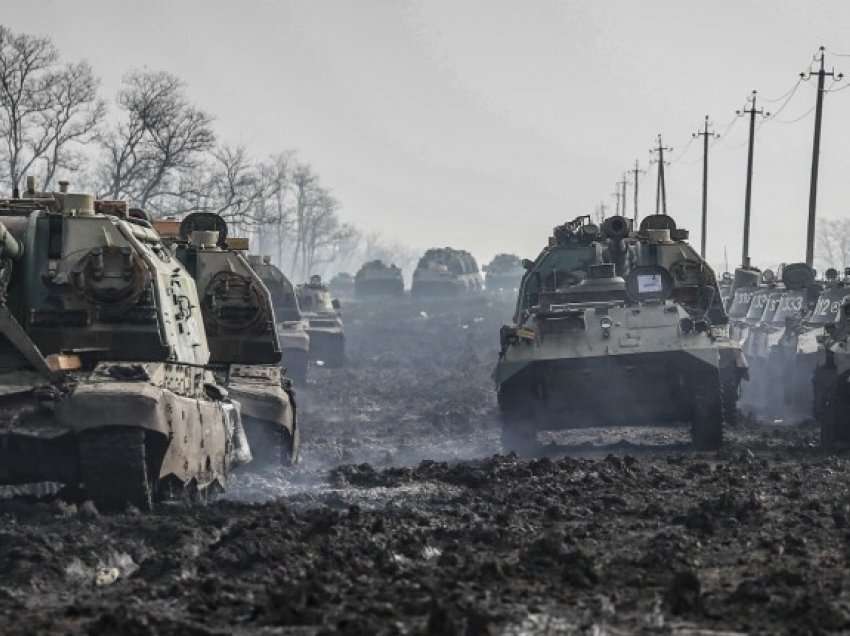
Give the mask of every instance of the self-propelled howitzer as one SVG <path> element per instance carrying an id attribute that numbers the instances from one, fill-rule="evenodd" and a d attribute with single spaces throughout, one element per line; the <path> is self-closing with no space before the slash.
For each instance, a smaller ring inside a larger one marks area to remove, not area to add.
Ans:
<path id="1" fill-rule="evenodd" d="M 228 239 L 228 225 L 222 217 L 213 213 L 192 213 L 180 223 L 179 235 L 173 246 L 174 254 L 194 278 L 198 289 L 201 310 L 209 344 L 211 364 L 216 368 L 219 379 L 241 406 L 242 419 L 255 460 L 255 465 L 281 463 L 289 465 L 299 460 L 300 434 L 296 419 L 295 394 L 280 365 L 282 354 L 278 336 L 274 308 L 269 290 L 243 254 L 247 247 L 247 239 Z"/>
<path id="2" fill-rule="evenodd" d="M 637 232 L 632 232 L 628 219 L 609 217 L 600 229 L 585 216 L 556 228 L 550 242 L 534 262 L 526 261 L 513 325 L 502 328 L 500 357 L 494 373 L 503 425 L 503 444 L 508 451 L 533 452 L 538 431 L 589 426 L 631 425 L 689 422 L 696 447 L 716 447 L 721 443 L 723 421 L 733 419 L 738 385 L 746 370 L 739 346 L 727 339 L 725 313 L 713 271 L 685 241 L 687 235 L 667 215 L 646 216 Z"/>
<path id="3" fill-rule="evenodd" d="M 200 304 L 193 279 L 162 243 L 143 215 L 130 213 L 123 201 L 96 201 L 88 194 L 36 193 L 31 181 L 27 198 L 0 201 L 0 379 L 0 484 L 59 482 L 75 488 L 80 484 L 100 508 L 119 508 L 129 503 L 145 510 L 166 493 L 190 488 L 193 492 L 223 485 L 233 464 L 250 459 L 238 412 L 207 367 L 209 355 L 204 324 L 195 308 Z"/>

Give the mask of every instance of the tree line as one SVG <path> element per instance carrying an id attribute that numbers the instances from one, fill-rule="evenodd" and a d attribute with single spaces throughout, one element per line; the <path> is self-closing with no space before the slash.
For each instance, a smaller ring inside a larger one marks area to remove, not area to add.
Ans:
<path id="1" fill-rule="evenodd" d="M 415 265 L 415 253 L 408 247 L 383 240 L 379 234 L 364 232 L 340 217 L 340 203 L 311 166 L 291 150 L 261 160 L 251 156 L 245 147 L 225 143 L 214 131 L 214 116 L 188 99 L 184 81 L 167 71 L 131 70 L 125 75 L 111 108 L 100 94 L 100 81 L 88 62 L 65 62 L 50 38 L 14 32 L 0 24 L 0 178 L 10 193 L 18 193 L 27 174 L 37 176 L 44 191 L 55 189 L 58 177 L 73 177 L 76 190 L 91 190 L 100 198 L 125 199 L 157 216 L 178 218 L 197 211 L 218 213 L 228 221 L 235 233 L 252 238 L 252 250 L 270 255 L 297 282 L 313 274 L 356 269 L 363 262 L 378 257 L 407 269 Z"/>

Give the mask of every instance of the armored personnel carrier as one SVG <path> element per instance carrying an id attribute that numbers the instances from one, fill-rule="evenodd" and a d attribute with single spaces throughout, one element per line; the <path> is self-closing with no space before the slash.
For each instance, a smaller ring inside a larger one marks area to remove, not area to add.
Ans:
<path id="1" fill-rule="evenodd" d="M 149 510 L 156 500 L 171 492 L 203 492 L 214 486 L 223 486 L 233 465 L 251 460 L 238 411 L 208 367 L 209 350 L 195 282 L 140 213 L 130 214 L 124 201 L 96 201 L 92 195 L 68 193 L 64 181 L 59 193 L 36 193 L 34 181 L 29 179 L 26 198 L 0 201 L 0 439 L 0 484 L 58 482 L 74 489 L 80 484 L 100 509 L 119 509 L 128 504 Z"/>
<path id="2" fill-rule="evenodd" d="M 289 465 L 299 460 L 299 430 L 296 419 L 296 407 L 291 382 L 283 373 L 280 364 L 282 358 L 271 295 L 261 279 L 242 254 L 248 247 L 246 239 L 228 239 L 228 226 L 222 217 L 213 213 L 191 213 L 180 223 L 178 235 L 171 246 L 174 254 L 196 281 L 210 352 L 210 363 L 231 395 L 241 405 L 242 421 L 257 464 L 281 463 Z"/>
<path id="3" fill-rule="evenodd" d="M 823 324 L 824 333 L 816 336 L 819 345 L 817 366 L 813 375 L 814 415 L 820 425 L 821 439 L 822 446 L 829 449 L 842 448 L 850 448 L 850 287 L 844 286 L 827 287 L 818 302 L 816 311 L 818 323 Z"/>
<path id="4" fill-rule="evenodd" d="M 283 355 L 282 365 L 286 370 L 286 375 L 297 383 L 305 383 L 307 376 L 310 339 L 307 332 L 308 322 L 302 314 L 293 285 L 280 269 L 273 264 L 269 256 L 250 255 L 249 261 L 271 294 L 277 324 L 278 336 Z"/>
<path id="5" fill-rule="evenodd" d="M 411 292 L 414 297 L 437 296 L 449 297 L 480 292 L 483 288 L 483 280 L 476 261 L 469 252 L 446 247 L 442 248 L 429 249 L 420 259 L 413 275 Z"/>
<path id="6" fill-rule="evenodd" d="M 298 300 L 304 316 L 308 321 L 308 333 L 310 337 L 310 358 L 332 367 L 338 367 L 343 365 L 345 360 L 345 348 L 344 327 L 340 312 L 341 305 L 337 299 L 332 299 L 328 287 L 324 285 L 320 276 L 312 275 L 308 283 L 300 285 L 296 289 Z"/>
<path id="7" fill-rule="evenodd" d="M 401 269 L 393 264 L 387 265 L 380 260 L 374 260 L 366 263 L 359 269 L 355 277 L 355 298 L 360 299 L 373 299 L 377 297 L 400 296 L 404 295 L 404 282 Z"/>
<path id="8" fill-rule="evenodd" d="M 599 229 L 586 215 L 556 228 L 549 244 L 533 262 L 525 260 L 526 272 L 521 282 L 513 324 L 502 328 L 500 356 L 494 374 L 502 420 L 502 441 L 506 450 L 534 452 L 538 431 L 576 427 L 690 422 L 693 442 L 699 448 L 716 448 L 722 443 L 723 421 L 733 419 L 738 387 L 747 370 L 739 347 L 726 336 L 727 319 L 713 271 L 686 242 L 687 232 L 677 228 L 672 218 L 663 214 L 645 217 L 638 232 L 631 232 L 628 219 L 611 216 Z"/>
<path id="9" fill-rule="evenodd" d="M 522 279 L 524 272 L 520 258 L 513 254 L 500 253 L 496 255 L 489 264 L 483 267 L 486 274 L 485 281 L 485 286 L 488 292 L 513 292 L 517 290 Z"/>

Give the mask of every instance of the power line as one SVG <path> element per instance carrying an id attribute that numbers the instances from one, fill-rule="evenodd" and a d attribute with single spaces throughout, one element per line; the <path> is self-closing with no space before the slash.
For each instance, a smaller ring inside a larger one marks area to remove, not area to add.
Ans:
<path id="1" fill-rule="evenodd" d="M 683 149 L 677 156 L 677 157 L 673 159 L 668 162 L 670 165 L 678 163 L 682 159 L 685 157 L 689 149 L 692 145 L 695 139 L 693 136 L 687 143 Z"/>
<path id="2" fill-rule="evenodd" d="M 780 101 L 788 97 L 792 96 L 796 91 L 803 80 L 800 77 L 795 84 L 785 93 L 779 97 L 774 99 L 770 99 L 762 98 L 761 102 L 767 102 L 772 103 Z"/>
<path id="3" fill-rule="evenodd" d="M 815 104 L 801 115 L 795 118 L 789 120 L 777 119 L 773 118 L 772 121 L 784 124 L 791 124 L 796 123 L 804 119 L 809 115 L 815 110 L 817 105 Z"/>

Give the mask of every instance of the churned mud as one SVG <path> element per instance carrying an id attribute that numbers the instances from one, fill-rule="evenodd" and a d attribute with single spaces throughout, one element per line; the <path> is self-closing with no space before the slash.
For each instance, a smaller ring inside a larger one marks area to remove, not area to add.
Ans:
<path id="1" fill-rule="evenodd" d="M 302 635 L 331 634 L 427 634 L 432 635 L 825 633 L 850 631 L 850 491 L 850 460 L 818 452 L 816 427 L 741 423 L 719 453 L 693 453 L 685 430 L 663 428 L 578 431 L 547 436 L 536 460 L 501 455 L 491 373 L 498 345 L 498 325 L 511 314 L 508 301 L 476 300 L 457 304 L 404 302 L 398 306 L 346 306 L 349 365 L 341 369 L 313 368 L 308 386 L 298 392 L 304 439 L 302 465 L 291 471 L 236 476 L 227 494 L 209 505 L 166 504 L 152 514 L 100 514 L 92 505 L 8 497 L 0 502 L 0 634 L 178 635 L 235 634 Z"/>

